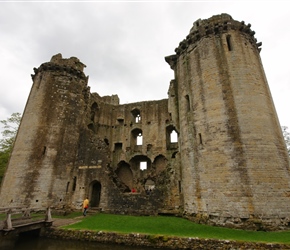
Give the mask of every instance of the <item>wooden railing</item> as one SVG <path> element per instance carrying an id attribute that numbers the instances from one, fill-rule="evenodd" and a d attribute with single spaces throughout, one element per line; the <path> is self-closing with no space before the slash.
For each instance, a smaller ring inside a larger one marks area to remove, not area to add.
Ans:
<path id="1" fill-rule="evenodd" d="M 44 210 L 35 209 L 31 208 L 15 207 L 11 207 L 9 208 L 0 208 L 0 214 L 5 214 L 6 212 L 6 219 L 1 222 L 0 226 L 0 230 L 7 231 L 15 230 L 13 229 L 16 227 L 21 227 L 31 225 L 36 223 L 43 222 L 52 223 L 52 220 L 50 207 L 47 208 L 45 214 Z M 36 218 L 31 215 L 35 215 L 40 214 L 41 210 L 45 216 L 39 219 L 34 219 Z M 11 218 L 13 214 L 15 218 Z M 21 216 L 16 216 L 19 215 Z"/>

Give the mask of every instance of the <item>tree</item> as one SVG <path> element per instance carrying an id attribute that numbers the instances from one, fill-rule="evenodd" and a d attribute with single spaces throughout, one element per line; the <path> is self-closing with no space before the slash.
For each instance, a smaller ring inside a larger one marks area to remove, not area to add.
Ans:
<path id="1" fill-rule="evenodd" d="M 281 126 L 283 135 L 286 145 L 288 152 L 289 157 L 290 155 L 290 133 L 288 131 L 288 127 L 286 126 Z"/>
<path id="2" fill-rule="evenodd" d="M 13 113 L 10 117 L 5 120 L 1 120 L 0 123 L 4 125 L 3 128 L 4 130 L 0 133 L 2 134 L 2 138 L 0 140 L 0 184 L 2 181 L 3 175 L 4 175 L 13 146 L 18 128 L 21 120 L 21 114 L 17 112 L 18 113 Z"/>

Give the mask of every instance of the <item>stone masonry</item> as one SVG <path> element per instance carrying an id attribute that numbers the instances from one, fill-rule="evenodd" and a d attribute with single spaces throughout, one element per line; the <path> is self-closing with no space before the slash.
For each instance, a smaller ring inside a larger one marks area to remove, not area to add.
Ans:
<path id="1" fill-rule="evenodd" d="M 91 93 L 88 84 L 88 78 L 83 71 L 85 65 L 76 58 L 63 59 L 61 54 L 54 55 L 50 61 L 34 69 L 33 84 L 23 115 L 12 154 L 2 185 L 0 197 L 0 206 L 27 206 L 39 208 L 51 207 L 57 209 L 74 210 L 79 208 L 86 195 L 90 198 L 90 207 L 110 213 L 146 215 L 169 214 L 185 217 L 198 222 L 231 227 L 271 230 L 288 228 L 290 224 L 290 193 L 289 158 L 259 53 L 261 49 L 249 24 L 235 20 L 226 13 L 203 20 L 197 20 L 187 36 L 175 50 L 175 54 L 164 58 L 176 75 L 169 85 L 168 99 L 121 104 L 117 95 L 100 97 L 97 93 Z"/>

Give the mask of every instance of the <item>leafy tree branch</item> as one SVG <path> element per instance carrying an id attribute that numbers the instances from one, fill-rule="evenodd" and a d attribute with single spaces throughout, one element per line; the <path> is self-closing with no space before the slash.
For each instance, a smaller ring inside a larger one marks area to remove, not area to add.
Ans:
<path id="1" fill-rule="evenodd" d="M 286 145 L 288 152 L 289 157 L 290 155 L 290 133 L 288 131 L 288 127 L 286 126 L 281 126 L 283 135 Z"/>
<path id="2" fill-rule="evenodd" d="M 2 179 L 5 172 L 13 146 L 17 132 L 21 119 L 21 114 L 17 112 L 13 113 L 10 117 L 5 120 L 1 120 L 0 122 L 3 126 L 2 137 L 0 140 L 0 184 L 2 181 Z"/>

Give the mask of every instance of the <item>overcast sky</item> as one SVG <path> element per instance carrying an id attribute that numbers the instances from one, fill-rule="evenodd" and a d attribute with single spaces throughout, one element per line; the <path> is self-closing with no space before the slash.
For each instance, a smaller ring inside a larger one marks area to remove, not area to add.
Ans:
<path id="1" fill-rule="evenodd" d="M 261 57 L 281 125 L 290 127 L 290 118 L 288 109 L 290 105 L 290 66 L 289 62 L 290 56 L 289 43 L 290 39 L 289 16 L 290 12 L 287 1 L 273 1 L 269 2 L 261 1 L 203 1 L 181 2 L 176 1 L 130 2 L 122 2 L 118 1 L 110 2 L 70 2 L 51 1 L 41 2 L 4 2 L 0 0 L 0 65 L 1 69 L 0 80 L 1 87 L 0 102 L 0 120 L 5 119 L 15 112 L 23 112 L 32 84 L 31 75 L 34 67 L 38 67 L 43 63 L 49 61 L 54 54 L 61 53 L 65 59 L 73 56 L 77 57 L 87 66 L 84 71 L 89 77 L 89 84 L 91 91 L 104 95 L 118 94 L 121 103 L 126 103 L 167 98 L 167 92 L 170 80 L 173 79 L 173 72 L 165 61 L 163 57 L 173 54 L 175 49 L 182 40 L 188 35 L 194 21 L 198 19 L 205 19 L 217 14 L 228 13 L 236 20 L 251 24 L 258 42 L 262 42 Z"/>

